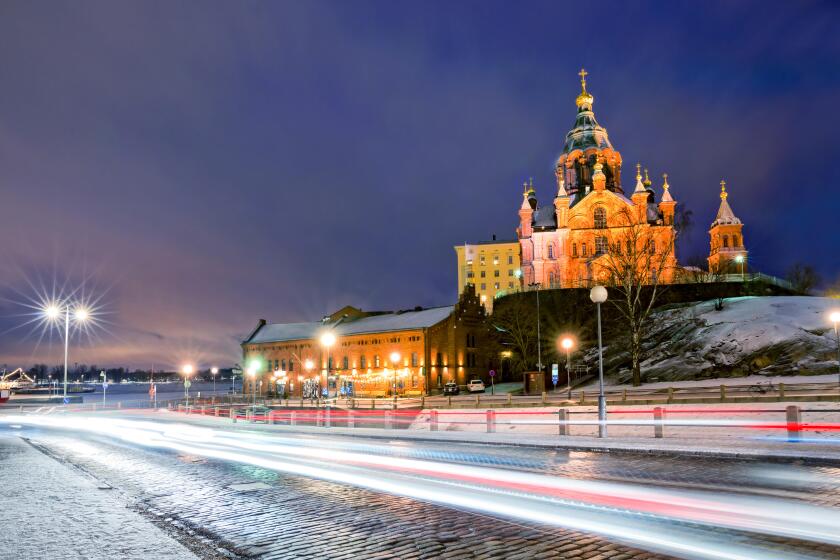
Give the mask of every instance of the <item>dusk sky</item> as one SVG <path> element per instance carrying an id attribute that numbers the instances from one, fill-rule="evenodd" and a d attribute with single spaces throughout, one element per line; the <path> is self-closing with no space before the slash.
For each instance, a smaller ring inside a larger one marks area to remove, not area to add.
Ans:
<path id="1" fill-rule="evenodd" d="M 455 244 L 498 237 L 514 239 L 523 181 L 532 176 L 541 203 L 548 204 L 556 190 L 552 167 L 574 120 L 579 68 L 586 67 L 596 115 L 624 159 L 624 190 L 632 189 L 635 162 L 649 168 L 658 193 L 667 171 L 673 197 L 693 211 L 696 225 L 679 247 L 678 260 L 708 254 L 708 227 L 718 207 L 719 180 L 726 179 L 732 208 L 745 224 L 744 235 L 752 269 L 781 276 L 795 261 L 814 265 L 827 282 L 838 279 L 840 79 L 840 4 L 833 2 L 458 2 L 277 1 L 273 2 L 76 2 L 4 0 L 0 5 L 0 206 L 3 234 L 0 257 L 0 367 L 61 362 L 61 338 L 27 322 L 30 302 L 55 286 L 82 290 L 100 303 L 100 326 L 72 344 L 70 362 L 172 368 L 189 359 L 206 368 L 239 360 L 239 341 L 262 317 L 275 322 L 314 320 L 348 303 L 368 310 L 451 304 L 456 298 Z"/>

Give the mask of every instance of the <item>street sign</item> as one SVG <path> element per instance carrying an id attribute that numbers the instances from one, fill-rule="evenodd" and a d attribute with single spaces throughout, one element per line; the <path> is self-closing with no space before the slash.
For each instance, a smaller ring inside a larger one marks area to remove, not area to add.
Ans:
<path id="1" fill-rule="evenodd" d="M 552 372 L 551 376 L 553 385 L 556 385 L 559 379 L 559 368 L 558 364 L 554 363 L 553 365 L 552 363 Z"/>
<path id="2" fill-rule="evenodd" d="M 238 368 L 232 368 L 231 371 L 232 373 L 237 375 L 242 374 L 242 369 Z"/>
<path id="3" fill-rule="evenodd" d="M 191 382 L 189 380 L 185 380 L 184 385 L 187 389 L 188 388 L 191 386 Z"/>
<path id="4" fill-rule="evenodd" d="M 494 377 L 495 375 L 495 370 L 491 370 L 490 369 L 489 374 L 490 377 Z"/>
<path id="5" fill-rule="evenodd" d="M 103 389 L 107 389 L 107 388 L 109 385 L 109 383 L 107 381 L 102 383 Z"/>

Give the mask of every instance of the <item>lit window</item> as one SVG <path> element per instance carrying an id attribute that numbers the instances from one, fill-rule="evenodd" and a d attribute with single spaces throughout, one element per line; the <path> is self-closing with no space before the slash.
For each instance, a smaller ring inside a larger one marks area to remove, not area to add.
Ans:
<path id="1" fill-rule="evenodd" d="M 551 244 L 549 244 L 547 248 L 548 257 L 549 259 L 553 259 L 554 257 L 554 252 L 553 245 Z"/>
<path id="2" fill-rule="evenodd" d="M 349 358 L 345 356 L 343 359 L 343 369 L 345 370 L 349 369 Z"/>
<path id="3" fill-rule="evenodd" d="M 594 210 L 594 227 L 597 229 L 602 229 L 607 227 L 606 215 L 606 211 L 603 207 L 599 207 Z"/>
<path id="4" fill-rule="evenodd" d="M 500 284 L 501 283 L 497 282 L 494 284 L 494 288 L 497 290 L 501 289 L 500 288 Z"/>
<path id="5" fill-rule="evenodd" d="M 374 358 L 374 367 L 380 367 L 380 359 L 379 355 L 375 355 Z"/>
<path id="6" fill-rule="evenodd" d="M 363 354 L 360 358 L 360 368 L 362 369 L 366 369 L 367 365 L 366 364 L 366 358 Z"/>
<path id="7" fill-rule="evenodd" d="M 572 246 L 572 255 L 573 257 L 577 257 L 578 256 L 577 243 L 573 243 Z"/>
<path id="8" fill-rule="evenodd" d="M 723 246 L 724 248 L 728 248 L 729 246 L 729 239 L 728 235 L 724 235 L 723 238 Z"/>

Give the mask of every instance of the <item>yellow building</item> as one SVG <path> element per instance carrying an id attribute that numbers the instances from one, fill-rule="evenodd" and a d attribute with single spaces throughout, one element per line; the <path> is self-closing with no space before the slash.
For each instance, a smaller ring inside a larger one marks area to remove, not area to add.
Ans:
<path id="1" fill-rule="evenodd" d="M 458 245 L 454 247 L 457 256 L 458 278 L 458 294 L 462 294 L 466 285 L 473 285 L 480 300 L 488 312 L 492 312 L 493 300 L 497 297 L 520 290 L 521 285 L 520 254 L 520 243 L 516 240 L 496 240 L 494 235 L 493 240 L 469 244 Z"/>

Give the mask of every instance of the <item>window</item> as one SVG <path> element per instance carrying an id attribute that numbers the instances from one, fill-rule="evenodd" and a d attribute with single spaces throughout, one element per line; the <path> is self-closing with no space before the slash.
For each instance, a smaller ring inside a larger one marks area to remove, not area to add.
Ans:
<path id="1" fill-rule="evenodd" d="M 360 358 L 360 368 L 363 369 L 367 369 L 366 358 L 363 354 Z"/>
<path id="2" fill-rule="evenodd" d="M 380 359 L 379 355 L 375 355 L 374 358 L 374 367 L 380 367 Z"/>
<path id="3" fill-rule="evenodd" d="M 654 239 L 650 239 L 649 242 L 649 248 L 650 254 L 655 254 L 656 252 L 656 243 Z"/>
<path id="4" fill-rule="evenodd" d="M 486 283 L 481 283 L 481 287 L 479 288 L 483 291 L 486 290 Z"/>
<path id="5" fill-rule="evenodd" d="M 573 257 L 577 257 L 578 255 L 577 245 L 578 244 L 574 243 L 572 245 L 572 255 Z"/>
<path id="6" fill-rule="evenodd" d="M 474 273 L 472 271 L 468 271 L 466 275 L 468 279 L 472 279 L 474 277 Z"/>
<path id="7" fill-rule="evenodd" d="M 512 265 L 513 263 L 513 257 L 514 256 L 510 255 L 508 257 L 507 263 L 508 261 L 508 265 Z"/>
<path id="8" fill-rule="evenodd" d="M 289 361 L 289 372 L 294 371 L 294 361 L 295 360 L 291 359 Z"/>
<path id="9" fill-rule="evenodd" d="M 498 255 L 494 255 L 493 259 L 493 263 L 494 265 L 498 265 L 499 264 L 499 260 Z"/>
<path id="10" fill-rule="evenodd" d="M 327 368 L 328 370 L 332 370 L 334 367 L 333 358 L 331 355 L 328 359 L 328 363 Z"/>
<path id="11" fill-rule="evenodd" d="M 482 253 L 480 256 L 480 265 L 484 265 L 485 263 L 485 257 Z"/>
<path id="12" fill-rule="evenodd" d="M 419 358 L 417 352 L 412 352 L 411 355 L 411 366 L 416 368 L 419 364 Z"/>
<path id="13" fill-rule="evenodd" d="M 483 278 L 487 277 L 486 276 L 486 273 L 483 269 L 480 273 L 480 277 Z"/>
<path id="14" fill-rule="evenodd" d="M 587 247 L 586 243 L 582 243 L 581 250 L 581 255 L 584 257 L 588 256 L 587 255 Z"/>
<path id="15" fill-rule="evenodd" d="M 443 355 L 439 352 L 437 352 L 436 355 L 436 365 L 440 366 L 443 365 L 442 356 Z"/>
<path id="16" fill-rule="evenodd" d="M 511 289 L 515 288 L 514 287 L 514 283 L 513 282 L 509 282 L 508 284 L 508 288 Z"/>
<path id="17" fill-rule="evenodd" d="M 549 244 L 547 248 L 547 252 L 549 260 L 554 258 L 554 252 L 553 245 L 551 244 Z"/>
<path id="18" fill-rule="evenodd" d="M 733 235 L 732 238 L 732 246 L 734 247 L 738 247 L 740 246 L 739 239 L 737 235 Z"/>
<path id="19" fill-rule="evenodd" d="M 632 242 L 629 238 L 626 242 L 626 251 L 628 256 L 631 256 L 633 253 L 633 246 Z"/>
<path id="20" fill-rule="evenodd" d="M 724 235 L 723 238 L 723 246 L 724 248 L 728 248 L 729 246 L 729 239 L 728 235 Z"/>
<path id="21" fill-rule="evenodd" d="M 495 270 L 494 273 L 494 277 L 498 277 L 500 276 L 500 272 L 499 270 Z"/>
<path id="22" fill-rule="evenodd" d="M 606 211 L 603 207 L 599 207 L 594 210 L 594 227 L 597 229 L 603 229 L 607 227 L 606 215 Z"/>
<path id="23" fill-rule="evenodd" d="M 499 290 L 500 288 L 500 283 L 498 282 L 497 281 L 494 285 L 495 290 Z"/>
<path id="24" fill-rule="evenodd" d="M 508 269 L 508 276 L 511 277 L 515 274 L 514 273 L 513 269 Z"/>
<path id="25" fill-rule="evenodd" d="M 595 251 L 596 255 L 604 254 L 608 252 L 608 242 L 607 238 L 603 236 L 595 237 Z"/>
<path id="26" fill-rule="evenodd" d="M 286 370 L 286 360 L 284 359 L 282 359 L 280 367 L 281 370 Z M 275 369 L 277 368 L 276 361 L 275 362 Z"/>
<path id="27" fill-rule="evenodd" d="M 342 366 L 343 364 L 343 369 L 345 370 L 349 369 L 349 359 L 346 355 L 343 359 Z"/>

